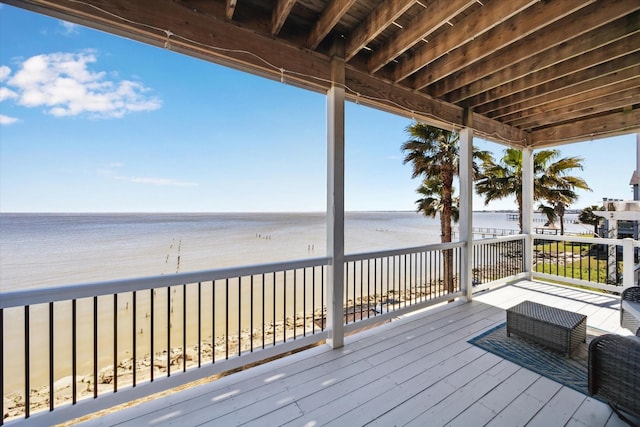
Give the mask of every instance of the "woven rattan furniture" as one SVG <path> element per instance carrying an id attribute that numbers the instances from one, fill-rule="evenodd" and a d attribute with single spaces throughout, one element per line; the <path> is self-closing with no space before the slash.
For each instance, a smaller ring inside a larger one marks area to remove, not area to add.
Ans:
<path id="1" fill-rule="evenodd" d="M 525 338 L 533 340 L 545 346 L 563 353 L 568 357 L 572 351 L 582 342 L 586 342 L 586 322 L 587 316 L 529 301 L 525 301 L 507 310 L 507 337 L 514 333 Z"/>
<path id="2" fill-rule="evenodd" d="M 589 346 L 588 369 L 588 386 L 590 394 L 599 396 L 608 401 L 612 406 L 640 418 L 640 337 L 634 336 L 624 336 L 613 334 L 605 334 L 593 339 Z"/>
<path id="3" fill-rule="evenodd" d="M 629 330 L 635 334 L 640 336 L 640 287 L 637 286 L 631 287 L 624 290 L 621 297 L 621 305 L 620 309 L 621 319 L 621 326 Z"/>

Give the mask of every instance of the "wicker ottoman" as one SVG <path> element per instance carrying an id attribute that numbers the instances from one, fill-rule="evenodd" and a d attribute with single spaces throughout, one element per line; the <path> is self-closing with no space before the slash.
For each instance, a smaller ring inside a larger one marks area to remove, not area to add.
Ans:
<path id="1" fill-rule="evenodd" d="M 562 352 L 567 357 L 582 342 L 586 342 L 586 324 L 587 316 L 529 301 L 525 301 L 507 310 L 507 335 L 514 333 L 522 337 L 530 339 L 552 349 Z"/>

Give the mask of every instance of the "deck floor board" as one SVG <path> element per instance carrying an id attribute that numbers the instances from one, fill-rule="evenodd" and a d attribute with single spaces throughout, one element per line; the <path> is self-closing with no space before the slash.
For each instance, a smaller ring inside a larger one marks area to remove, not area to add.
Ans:
<path id="1" fill-rule="evenodd" d="M 527 299 L 587 315 L 589 326 L 617 333 L 626 333 L 619 325 L 619 298 L 538 282 L 523 281 L 475 295 L 472 303 L 454 303 L 427 310 L 345 337 L 345 347 L 334 350 L 322 345 L 197 386 L 81 423 L 83 427 L 106 426 L 125 426 L 272 425 L 424 425 L 428 420 L 428 425 L 560 425 L 617 426 L 624 425 L 606 404 L 568 388 L 469 344 L 468 339 L 505 321 L 505 309 Z"/>

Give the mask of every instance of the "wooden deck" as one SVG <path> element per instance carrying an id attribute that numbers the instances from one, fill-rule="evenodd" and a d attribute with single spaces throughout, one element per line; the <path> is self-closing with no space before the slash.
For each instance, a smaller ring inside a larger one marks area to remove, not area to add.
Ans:
<path id="1" fill-rule="evenodd" d="M 471 304 L 457 303 L 431 309 L 348 337 L 344 348 L 333 350 L 324 345 L 225 377 L 219 380 L 175 393 L 84 422 L 81 426 L 110 426 L 177 425 L 182 427 L 205 425 L 306 426 L 329 425 L 339 426 L 380 425 L 514 426 L 518 425 L 541 426 L 573 425 L 584 426 L 625 426 L 607 405 L 489 353 L 467 343 L 468 339 L 504 321 L 506 308 L 525 300 L 531 300 L 588 315 L 588 325 L 617 333 L 630 334 L 619 327 L 618 298 L 535 282 L 521 282 L 477 295 Z"/>

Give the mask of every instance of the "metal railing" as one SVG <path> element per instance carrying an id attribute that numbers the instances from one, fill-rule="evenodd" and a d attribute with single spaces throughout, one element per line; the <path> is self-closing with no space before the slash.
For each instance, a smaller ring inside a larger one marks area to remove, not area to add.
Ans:
<path id="1" fill-rule="evenodd" d="M 232 370 L 322 342 L 328 337 L 326 321 L 326 297 L 330 259 L 325 257 L 304 260 L 92 284 L 6 293 L 0 295 L 0 385 L 3 397 L 20 405 L 13 413 L 26 424 L 44 422 L 61 422 L 213 375 Z M 348 255 L 344 259 L 344 331 L 350 332 L 464 295 L 465 289 L 461 282 L 465 241 L 403 249 Z M 516 235 L 474 241 L 471 263 L 472 281 L 475 290 L 525 277 L 524 253 L 526 241 L 534 241 L 534 274 L 539 277 L 620 290 L 620 281 L 610 284 L 591 281 L 601 274 L 575 273 L 588 257 L 599 259 L 600 245 L 624 246 L 624 262 L 623 273 L 635 278 L 633 262 L 626 262 L 639 242 L 554 236 L 541 237 Z"/>
<path id="2" fill-rule="evenodd" d="M 547 236 L 540 238 L 533 236 L 533 265 L 532 269 L 534 277 L 543 278 L 549 280 L 560 280 L 572 284 L 613 292 L 620 292 L 624 288 L 634 283 L 635 274 L 634 249 L 637 243 L 630 239 L 612 239 L 566 236 Z"/>
<path id="3" fill-rule="evenodd" d="M 0 390 L 3 396 L 0 411 L 3 415 L 10 409 L 11 414 L 26 421 L 43 422 L 41 416 L 47 416 L 47 423 L 65 420 L 183 384 L 323 341 L 326 337 L 324 298 L 328 257 L 308 260 L 82 285 L 4 293 L 0 299 Z M 4 408 L 6 401 L 12 402 L 13 408 Z"/>
<path id="4" fill-rule="evenodd" d="M 474 241 L 473 248 L 472 271 L 472 285 L 479 290 L 486 288 L 487 284 L 512 280 L 520 275 L 525 271 L 524 260 L 524 249 L 526 236 L 522 235 L 515 235 Z"/>
<path id="5" fill-rule="evenodd" d="M 345 256 L 345 322 L 347 331 L 356 329 L 361 326 L 356 324 L 371 319 L 375 322 L 428 306 L 461 295 L 460 282 L 461 260 L 461 250 L 466 244 L 458 242 L 417 247 L 404 249 L 349 255 Z"/>

